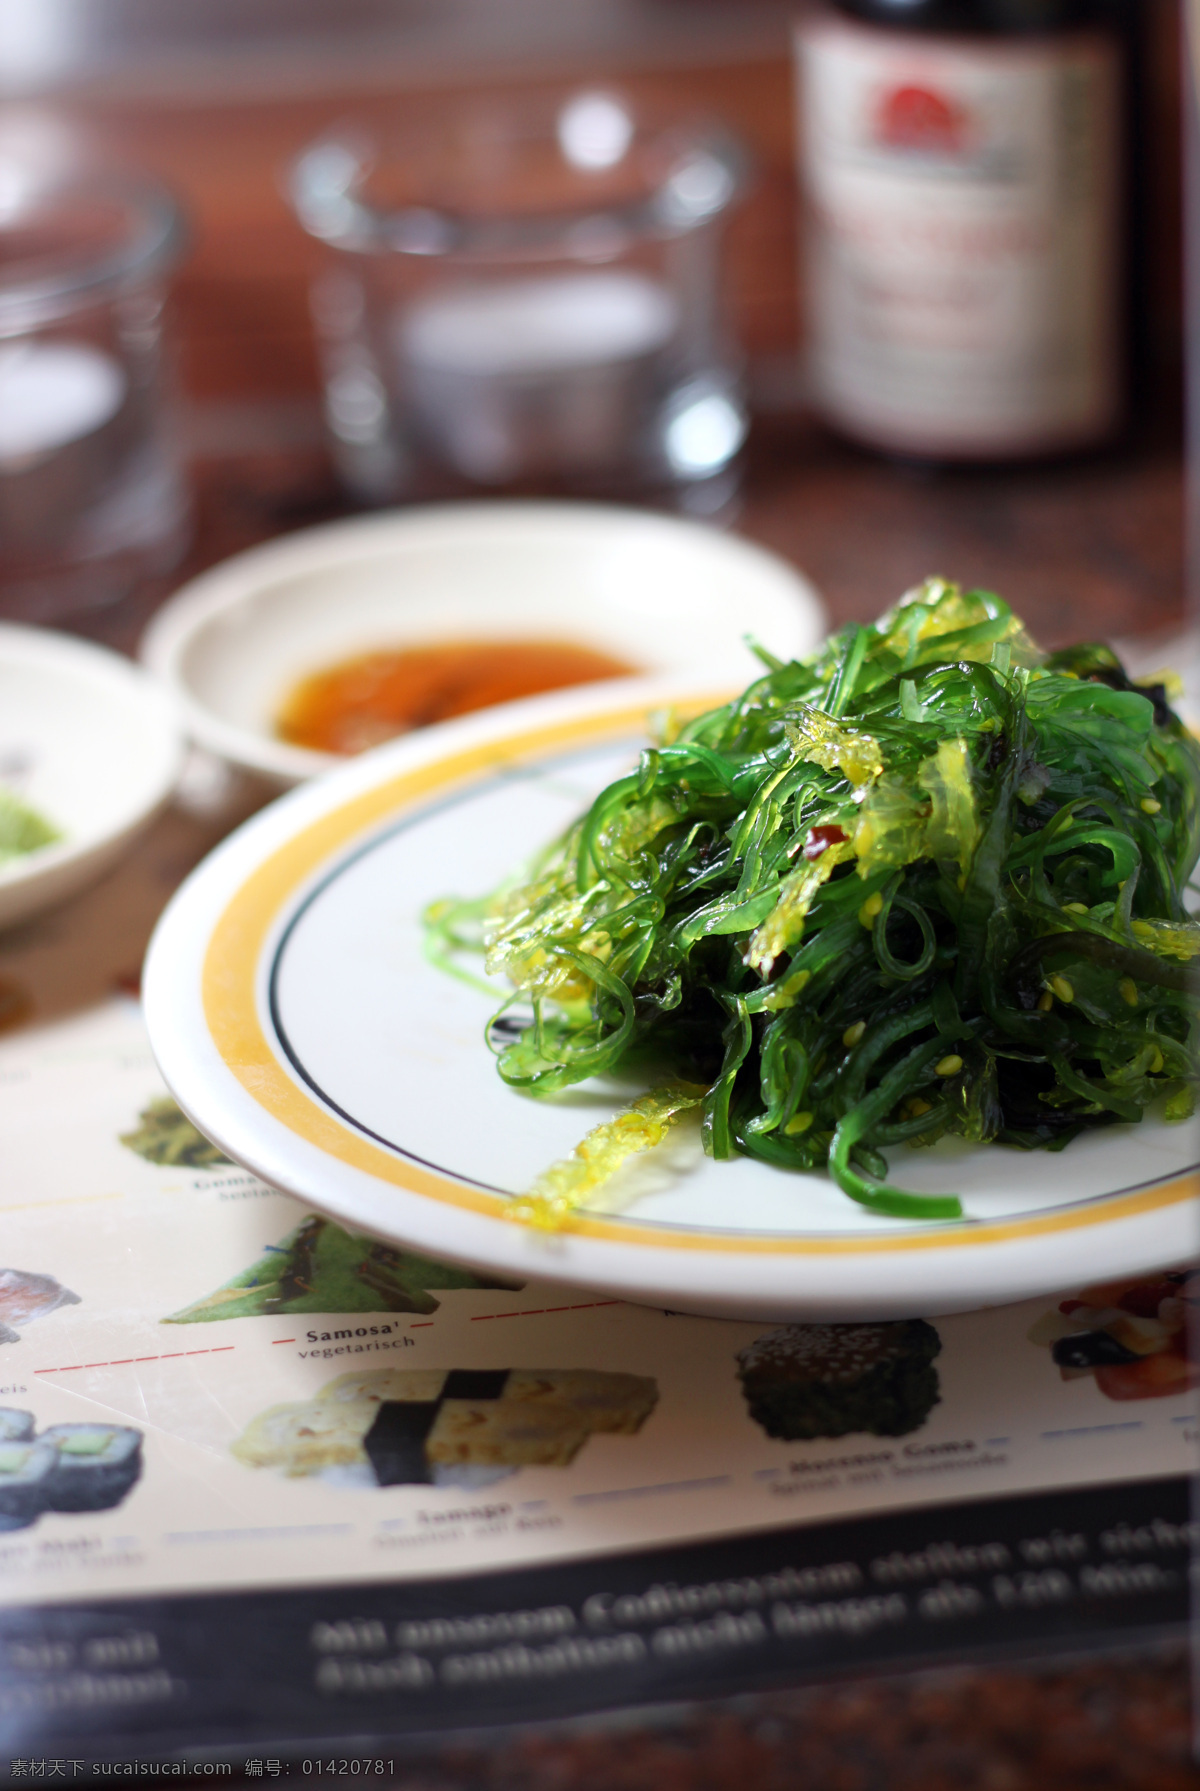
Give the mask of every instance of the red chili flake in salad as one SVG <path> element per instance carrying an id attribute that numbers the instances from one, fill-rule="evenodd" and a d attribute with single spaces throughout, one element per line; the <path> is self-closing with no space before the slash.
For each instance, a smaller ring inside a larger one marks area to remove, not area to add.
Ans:
<path id="1" fill-rule="evenodd" d="M 842 843 L 848 838 L 843 829 L 837 824 L 827 824 L 811 827 L 808 831 L 802 851 L 803 858 L 807 861 L 813 861 L 820 857 L 829 846 Z"/>

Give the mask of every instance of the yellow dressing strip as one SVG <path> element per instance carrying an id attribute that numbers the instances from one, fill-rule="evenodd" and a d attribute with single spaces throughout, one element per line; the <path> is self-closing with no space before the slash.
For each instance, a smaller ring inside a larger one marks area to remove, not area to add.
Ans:
<path id="1" fill-rule="evenodd" d="M 223 1062 L 254 1100 L 291 1132 L 342 1163 L 415 1194 L 488 1217 L 504 1219 L 510 1198 L 482 1192 L 391 1155 L 327 1112 L 283 1069 L 260 1024 L 256 995 L 258 973 L 270 931 L 299 888 L 341 850 L 367 830 L 423 800 L 510 765 L 516 768 L 565 747 L 620 738 L 645 727 L 647 710 L 640 706 L 580 717 L 473 747 L 389 780 L 312 823 L 255 870 L 230 901 L 212 931 L 202 971 L 202 1002 L 209 1031 Z M 857 1236 L 741 1236 L 702 1232 L 656 1230 L 576 1213 L 563 1221 L 562 1231 L 578 1236 L 657 1249 L 744 1254 L 828 1256 L 979 1246 L 1075 1229 L 1167 1208 L 1200 1195 L 1200 1176 L 1191 1173 L 1151 1188 L 1042 1215 Z M 728 698 L 728 692 L 678 705 L 685 714 L 697 714 Z"/>

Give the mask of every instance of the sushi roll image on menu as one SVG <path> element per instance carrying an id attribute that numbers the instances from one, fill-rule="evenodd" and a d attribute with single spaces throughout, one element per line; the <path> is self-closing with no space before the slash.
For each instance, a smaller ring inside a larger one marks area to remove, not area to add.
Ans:
<path id="1" fill-rule="evenodd" d="M 231 1449 L 246 1466 L 279 1468 L 289 1477 L 363 1470 L 359 1484 L 480 1484 L 528 1466 L 568 1468 L 593 1434 L 635 1436 L 659 1400 L 657 1384 L 649 1377 L 587 1369 L 486 1369 L 360 1370 L 336 1377 L 307 1402 L 275 1406 L 253 1418 Z"/>
<path id="2" fill-rule="evenodd" d="M 752 1418 L 773 1438 L 792 1441 L 860 1432 L 891 1436 L 907 1434 L 924 1423 L 941 1396 L 934 1360 L 942 1348 L 937 1330 L 923 1319 L 872 1323 L 804 1323 L 775 1328 L 740 1351 L 737 1360 L 742 1391 Z"/>
<path id="3" fill-rule="evenodd" d="M 33 1524 L 49 1506 L 48 1482 L 57 1464 L 57 1451 L 51 1442 L 30 1439 L 0 1441 L 0 1531 L 23 1529 Z"/>
<path id="4" fill-rule="evenodd" d="M 32 1441 L 37 1424 L 32 1413 L 11 1408 L 0 1408 L 0 1443 L 14 1442 L 18 1443 Z"/>
<path id="5" fill-rule="evenodd" d="M 53 1448 L 54 1458 L 45 1482 L 46 1506 L 57 1512 L 103 1511 L 118 1505 L 141 1475 L 141 1432 L 131 1427 L 85 1423 L 65 1423 L 50 1426 L 38 1441 Z"/>

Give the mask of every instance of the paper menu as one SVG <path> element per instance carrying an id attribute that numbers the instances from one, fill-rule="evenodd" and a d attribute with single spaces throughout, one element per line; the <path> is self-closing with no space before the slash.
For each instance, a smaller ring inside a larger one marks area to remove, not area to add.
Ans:
<path id="1" fill-rule="evenodd" d="M 764 1345 L 775 1326 L 691 1319 L 540 1281 L 514 1289 L 353 1238 L 175 1129 L 131 989 L 150 927 L 171 888 L 227 824 L 171 812 L 106 882 L 59 914 L 5 937 L 0 973 L 33 1010 L 30 1022 L 0 1037 L 0 1134 L 3 1138 L 0 1395 L 0 1523 L 0 1600 L 10 1604 L 151 1593 L 436 1579 L 990 1496 L 1190 1472 L 1196 1430 L 1189 1394 L 1108 1397 L 1103 1372 L 1061 1371 L 1050 1355 L 1055 1332 L 1075 1325 L 1046 1300 L 853 1336 L 843 1327 L 817 1327 Z M 38 1499 L 46 1433 L 66 1424 L 73 1509 Z M 827 1353 L 821 1399 L 793 1394 L 795 1354 Z M 844 1375 L 871 1396 L 845 1404 Z"/>
<path id="2" fill-rule="evenodd" d="M 0 1408 L 32 1414 L 39 1436 L 50 1426 L 85 1423 L 141 1432 L 142 1474 L 110 1509 L 53 1511 L 0 1535 L 0 1596 L 5 1602 L 458 1575 L 1028 1489 L 1169 1475 L 1190 1469 L 1195 1432 L 1189 1395 L 1113 1401 L 1086 1372 L 1064 1381 L 1045 1343 L 1029 1341 L 1058 1303 L 1044 1300 L 934 1321 L 932 1361 L 909 1365 L 920 1387 L 904 1433 L 771 1438 L 747 1401 L 756 1344 L 774 1326 L 686 1318 L 543 1282 L 515 1288 L 445 1284 L 463 1277 L 404 1259 L 382 1262 L 310 1210 L 227 1163 L 150 1162 L 121 1137 L 154 1147 L 154 1103 L 163 1097 L 134 999 L 117 994 L 82 1014 L 0 1038 L 0 1123 L 6 1143 L 3 1267 L 75 1295 L 9 1327 L 17 1336 L 0 1346 Z M 450 1416 L 489 1432 L 491 1443 L 444 1477 L 379 1483 L 354 1434 L 357 1406 L 325 1455 L 311 1413 L 360 1375 L 396 1404 L 436 1408 L 421 1447 L 434 1450 Z M 357 1311 L 314 1311 L 323 1286 L 351 1287 Z M 263 1416 L 283 1408 L 282 1431 L 262 1443 Z M 526 1396 L 540 1379 L 551 1386 L 539 1418 Z"/>

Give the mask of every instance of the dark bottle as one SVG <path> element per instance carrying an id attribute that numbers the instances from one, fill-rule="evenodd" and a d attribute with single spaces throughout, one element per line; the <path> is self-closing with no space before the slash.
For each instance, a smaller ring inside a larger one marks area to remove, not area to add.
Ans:
<path id="1" fill-rule="evenodd" d="M 869 22 L 909 30 L 925 30 L 953 34 L 1028 34 L 1098 26 L 1103 27 L 1120 26 L 1127 12 L 1126 0 L 833 0 L 840 12 Z"/>
<path id="2" fill-rule="evenodd" d="M 1003 459 L 1098 445 L 1114 434 L 1124 409 L 1125 361 L 1124 223 L 1126 67 L 1123 0 L 838 0 L 798 28 L 801 166 L 807 201 L 807 283 L 813 390 L 818 408 L 843 431 L 889 451 L 944 459 Z"/>

